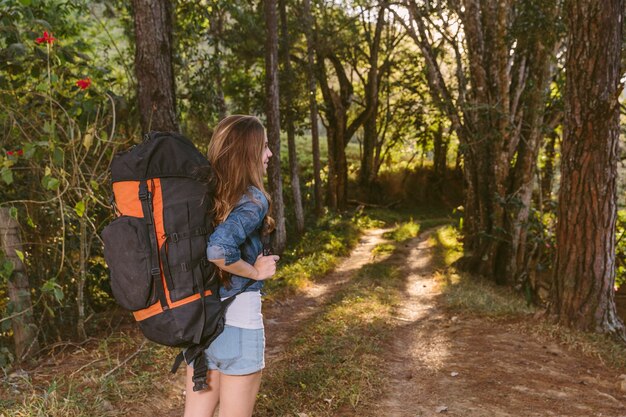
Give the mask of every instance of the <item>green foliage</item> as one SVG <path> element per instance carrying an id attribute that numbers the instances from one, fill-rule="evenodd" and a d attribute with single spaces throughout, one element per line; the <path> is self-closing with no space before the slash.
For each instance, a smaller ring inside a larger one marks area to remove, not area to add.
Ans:
<path id="1" fill-rule="evenodd" d="M 417 236 L 420 230 L 420 224 L 415 222 L 412 219 L 409 221 L 401 224 L 393 230 L 384 234 L 385 238 L 391 239 L 396 242 L 402 242 L 409 239 L 413 238 Z"/>
<path id="2" fill-rule="evenodd" d="M 99 6 L 87 1 L 63 2 L 40 0 L 30 2 L 2 1 L 3 12 L 0 16 L 0 129 L 0 205 L 11 205 L 11 215 L 20 221 L 24 251 L 16 254 L 26 265 L 31 285 L 35 312 L 42 339 L 64 337 L 75 329 L 76 313 L 76 295 L 86 283 L 76 278 L 81 276 L 80 254 L 88 260 L 85 269 L 88 283 L 99 280 L 94 276 L 107 273 L 102 269 L 95 269 L 91 259 L 102 251 L 98 239 L 99 229 L 110 215 L 106 183 L 108 164 L 115 151 L 128 142 L 115 137 L 125 127 L 117 112 L 125 107 L 125 100 L 114 92 L 129 92 L 127 84 L 120 85 L 119 69 L 110 30 L 116 30 L 115 19 L 110 19 L 108 27 L 102 30 L 101 20 L 105 11 Z M 8 296 L 5 291 L 6 280 L 13 270 L 6 261 L 0 261 L 0 310 L 3 317 L 9 310 Z M 2 330 L 0 336 L 7 337 L 10 330 Z M 82 231 L 88 234 L 81 240 Z M 92 311 L 87 304 L 88 314 Z"/>
<path id="3" fill-rule="evenodd" d="M 619 210 L 616 226 L 616 270 L 615 287 L 618 288 L 626 281 L 626 210 Z"/>

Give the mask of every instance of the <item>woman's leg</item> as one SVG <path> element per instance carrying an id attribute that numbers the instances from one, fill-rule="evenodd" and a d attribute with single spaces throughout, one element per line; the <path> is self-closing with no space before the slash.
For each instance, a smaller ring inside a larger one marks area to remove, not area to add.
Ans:
<path id="1" fill-rule="evenodd" d="M 186 391 L 184 417 L 213 417 L 214 412 L 220 399 L 220 385 L 221 383 L 219 371 L 209 369 L 207 381 L 209 386 L 207 390 L 193 392 L 193 366 L 187 366 L 186 387 Z"/>
<path id="2" fill-rule="evenodd" d="M 230 375 L 220 374 L 220 401 L 219 417 L 251 417 L 253 412 L 256 396 L 259 390 L 262 372 L 259 371 L 252 374 L 244 375 Z"/>

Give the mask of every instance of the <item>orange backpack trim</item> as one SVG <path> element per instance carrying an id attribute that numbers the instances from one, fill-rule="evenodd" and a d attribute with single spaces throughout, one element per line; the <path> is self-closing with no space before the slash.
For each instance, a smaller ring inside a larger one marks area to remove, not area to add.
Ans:
<path id="1" fill-rule="evenodd" d="M 113 192 L 115 196 L 115 202 L 119 215 L 123 215 L 142 218 L 143 214 L 141 202 L 138 197 L 140 181 L 122 181 L 113 183 Z M 154 218 L 158 247 L 160 250 L 165 241 L 165 235 L 163 217 L 163 201 L 160 178 L 155 178 L 148 181 L 148 187 L 153 199 Z M 195 294 L 174 302 L 171 301 L 170 295 L 163 271 L 163 266 L 161 262 L 161 278 L 167 303 L 169 308 L 175 308 L 195 301 L 201 299 L 200 294 Z M 136 321 L 141 321 L 156 315 L 162 313 L 163 309 L 159 301 L 147 308 L 133 312 Z M 205 290 L 205 297 L 212 294 L 212 290 Z"/>

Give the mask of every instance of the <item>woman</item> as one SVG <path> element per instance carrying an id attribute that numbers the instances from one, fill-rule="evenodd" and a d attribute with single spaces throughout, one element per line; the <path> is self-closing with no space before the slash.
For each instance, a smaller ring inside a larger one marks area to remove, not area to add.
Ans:
<path id="1" fill-rule="evenodd" d="M 263 180 L 272 153 L 269 149 L 264 127 L 255 116 L 233 115 L 222 120 L 217 126 L 209 144 L 208 158 L 214 172 L 216 184 L 215 203 L 215 221 L 217 225 L 208 242 L 207 256 L 220 270 L 222 281 L 220 296 L 224 298 L 237 294 L 251 279 L 255 281 L 230 304 L 226 312 L 226 325 L 224 330 L 205 352 L 209 365 L 208 382 L 209 390 L 193 392 L 193 367 L 187 366 L 185 417 L 211 417 L 219 402 L 219 416 L 224 417 L 251 417 L 261 380 L 261 371 L 264 366 L 264 331 L 261 310 L 261 290 L 264 280 L 274 275 L 279 257 L 274 255 L 262 256 L 261 233 L 269 233 L 273 228 L 273 219 L 267 215 L 270 204 L 270 196 L 264 191 Z"/>

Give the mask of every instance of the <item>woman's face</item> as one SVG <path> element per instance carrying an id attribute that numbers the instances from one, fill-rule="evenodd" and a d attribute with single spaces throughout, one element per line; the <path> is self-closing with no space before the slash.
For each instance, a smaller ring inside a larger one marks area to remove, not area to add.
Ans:
<path id="1" fill-rule="evenodd" d="M 273 154 L 270 149 L 269 146 L 268 141 L 266 136 L 264 144 L 262 162 L 263 160 L 263 173 L 266 174 L 269 161 L 269 160 Z"/>

